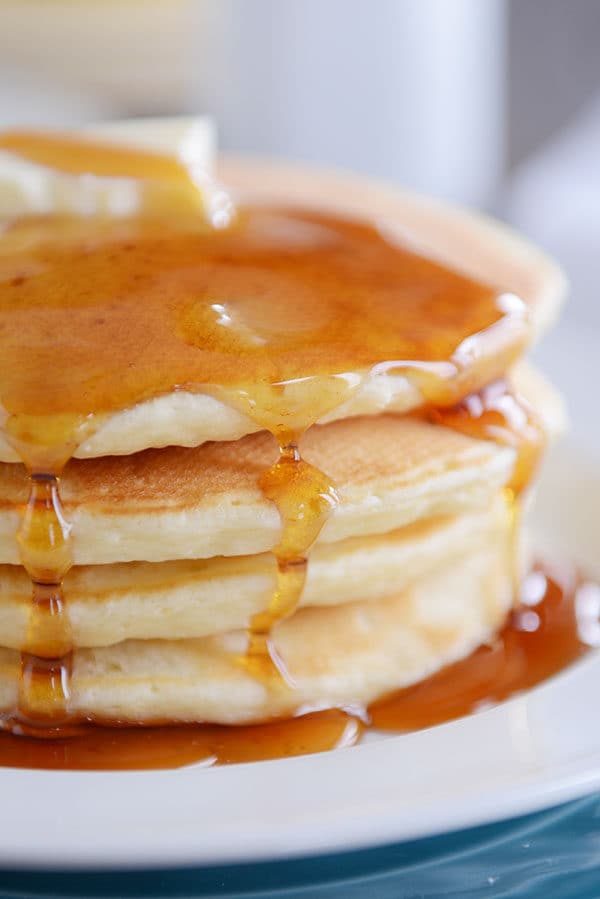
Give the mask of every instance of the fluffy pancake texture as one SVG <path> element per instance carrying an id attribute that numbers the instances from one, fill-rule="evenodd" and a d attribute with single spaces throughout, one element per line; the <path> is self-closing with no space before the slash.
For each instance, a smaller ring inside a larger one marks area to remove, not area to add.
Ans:
<path id="1" fill-rule="evenodd" d="M 160 561 L 262 553 L 272 550 L 280 540 L 281 522 L 276 506 L 264 497 L 258 482 L 263 471 L 276 460 L 276 443 L 268 433 L 262 432 L 231 443 L 208 443 L 193 449 L 173 447 L 129 456 L 70 462 L 61 480 L 61 497 L 67 518 L 73 526 L 73 560 L 78 566 L 133 561 Z M 400 415 L 351 419 L 313 428 L 303 438 L 303 457 L 333 479 L 341 501 L 320 535 L 319 542 L 330 543 L 356 536 L 383 533 L 432 516 L 449 515 L 484 506 L 510 478 L 516 452 L 487 441 L 475 440 L 445 428 Z M 28 497 L 26 471 L 18 465 L 0 465 L 0 563 L 18 564 L 19 558 L 16 536 L 20 509 Z"/>
<path id="2" fill-rule="evenodd" d="M 276 563 L 272 554 L 159 563 L 135 563 L 73 568 L 65 579 L 64 588 L 75 647 L 102 646 L 130 639 L 178 639 L 204 636 L 248 627 L 251 616 L 266 608 L 276 586 Z M 490 507 L 456 517 L 423 521 L 388 534 L 346 540 L 336 544 L 321 544 L 312 553 L 301 606 L 326 606 L 358 601 L 376 601 L 396 594 L 432 570 L 448 564 L 471 548 L 487 545 L 493 538 L 503 542 L 510 524 L 510 512 L 503 496 L 497 497 Z M 26 643 L 31 586 L 24 570 L 16 566 L 0 566 L 0 631 L 4 646 L 22 650 Z"/>
<path id="3" fill-rule="evenodd" d="M 96 717 L 149 723 L 164 720 L 198 722 L 244 723 L 292 713 L 300 709 L 366 703 L 394 689 L 414 683 L 476 648 L 500 627 L 512 601 L 510 539 L 498 540 L 497 534 L 481 546 L 428 573 L 391 598 L 326 607 L 304 608 L 274 630 L 275 643 L 295 682 L 293 691 L 281 683 L 258 680 L 249 674 L 242 659 L 247 639 L 243 631 L 232 631 L 219 637 L 173 641 L 129 641 L 110 647 L 77 650 L 74 655 L 70 707 L 73 713 Z M 16 701 L 20 668 L 19 653 L 4 649 L 0 653 L 0 709 L 11 709 Z"/>

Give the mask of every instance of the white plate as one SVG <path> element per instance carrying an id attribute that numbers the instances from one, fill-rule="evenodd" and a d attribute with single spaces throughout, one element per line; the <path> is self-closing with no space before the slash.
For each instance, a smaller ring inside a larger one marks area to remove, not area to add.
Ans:
<path id="1" fill-rule="evenodd" d="M 357 848 L 405 840 L 531 812 L 600 789 L 600 717 L 597 713 L 600 654 L 596 652 L 535 690 L 492 709 L 461 720 L 407 736 L 382 736 L 355 748 L 300 758 L 212 769 L 190 768 L 171 771 L 95 773 L 0 770 L 1 819 L 0 866 L 50 866 L 59 868 L 192 865 L 277 858 Z M 594 527 L 600 506 L 600 474 L 577 453 L 564 447 L 549 460 L 538 506 L 542 545 L 570 553 L 597 570 Z"/>

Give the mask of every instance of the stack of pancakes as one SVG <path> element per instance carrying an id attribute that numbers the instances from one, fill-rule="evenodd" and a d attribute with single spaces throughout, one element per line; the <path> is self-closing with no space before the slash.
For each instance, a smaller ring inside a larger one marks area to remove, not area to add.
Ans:
<path id="1" fill-rule="evenodd" d="M 70 526 L 73 565 L 63 583 L 73 642 L 69 710 L 74 715 L 104 720 L 246 723 L 318 708 L 364 706 L 391 691 L 419 681 L 494 637 L 515 600 L 515 567 L 522 564 L 520 531 L 510 490 L 519 450 L 509 442 L 475 438 L 415 413 L 425 404 L 417 379 L 384 373 L 366 382 L 358 393 L 319 419 L 301 438 L 302 457 L 333 481 L 339 501 L 310 550 L 307 577 L 297 611 L 274 626 L 271 638 L 291 680 L 258 677 L 243 662 L 251 620 L 269 606 L 278 580 L 274 551 L 281 542 L 282 522 L 277 506 L 261 491 L 261 475 L 277 460 L 277 442 L 257 422 L 212 394 L 179 390 L 113 412 L 78 448 L 59 479 L 62 508 Z M 537 251 L 487 221 L 344 177 L 233 160 L 222 165 L 221 179 L 247 201 L 316 207 L 371 220 L 382 220 L 398 237 L 445 264 L 519 295 L 528 306 L 532 338 L 552 320 L 564 288 L 561 273 Z M 0 709 L 17 707 L 21 650 L 27 649 L 31 586 L 21 561 L 16 535 L 28 495 L 28 477 L 8 439 L 0 441 Z M 515 332 L 514 346 L 497 350 L 512 360 L 505 379 L 528 399 L 550 436 L 561 426 L 561 403 L 535 372 L 512 362 L 524 348 L 523 334 Z"/>

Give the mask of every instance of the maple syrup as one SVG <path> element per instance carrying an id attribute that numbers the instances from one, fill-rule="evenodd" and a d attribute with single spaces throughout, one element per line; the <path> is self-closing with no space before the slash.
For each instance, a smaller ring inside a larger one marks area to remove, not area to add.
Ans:
<path id="1" fill-rule="evenodd" d="M 25 736 L 0 731 L 0 766 L 8 767 L 71 770 L 124 770 L 172 768 L 193 764 L 208 765 L 248 762 L 303 755 L 351 746 L 358 740 L 364 726 L 359 719 L 341 710 L 331 709 L 285 720 L 255 725 L 233 726 L 205 725 L 140 727 L 93 724 L 76 728 L 72 734 L 66 736 L 63 729 L 43 739 L 31 735 Z"/>
<path id="2" fill-rule="evenodd" d="M 519 596 L 521 573 L 520 543 L 521 507 L 522 495 L 532 482 L 542 458 L 546 443 L 546 435 L 541 422 L 525 399 L 521 396 L 502 378 L 485 385 L 481 390 L 470 394 L 455 406 L 433 408 L 428 412 L 431 421 L 477 439 L 490 440 L 500 445 L 512 448 L 517 452 L 511 478 L 504 491 L 511 518 L 512 556 L 512 578 L 514 595 Z"/>
<path id="3" fill-rule="evenodd" d="M 486 439 L 517 450 L 517 456 L 511 479 L 507 486 L 516 500 L 532 481 L 541 459 L 546 443 L 546 436 L 542 425 L 528 403 L 502 378 L 484 386 L 481 390 L 471 393 L 455 406 L 431 409 L 430 416 L 432 421 L 478 439 Z"/>
<path id="4" fill-rule="evenodd" d="M 4 432 L 30 472 L 30 493 L 18 537 L 22 562 L 33 583 L 28 638 L 23 654 L 19 706 L 4 726 L 60 739 L 23 743 L 9 734 L 0 735 L 0 763 L 13 763 L 20 745 L 31 765 L 130 767 L 132 730 L 128 729 L 80 731 L 69 715 L 69 686 L 72 646 L 68 610 L 61 583 L 71 564 L 70 529 L 60 502 L 60 472 L 76 450 L 111 414 L 180 389 L 213 395 L 273 433 L 279 443 L 279 460 L 261 477 L 261 489 L 279 510 L 283 528 L 275 552 L 278 565 L 277 587 L 268 608 L 251 620 L 246 666 L 278 688 L 287 675 L 269 639 L 274 624 L 295 611 L 304 585 L 310 548 L 338 502 L 334 483 L 302 458 L 302 436 L 310 426 L 349 400 L 371 374 L 406 376 L 417 386 L 434 421 L 515 447 L 518 453 L 511 491 L 516 496 L 531 479 L 541 442 L 532 416 L 498 380 L 522 352 L 530 332 L 526 305 L 515 297 L 470 279 L 399 246 L 375 226 L 320 213 L 287 209 L 243 208 L 217 220 L 208 216 L 198 180 L 181 161 L 78 139 L 19 132 L 0 136 L 0 148 L 74 178 L 121 179 L 137 185 L 136 203 L 117 219 L 101 209 L 94 214 L 25 217 L 6 224 L 0 243 L 0 405 L 5 415 Z M 243 735 L 253 734 L 262 747 L 256 758 L 296 751 L 338 744 L 354 719 L 334 711 L 258 729 L 174 728 L 143 731 L 152 765 L 242 758 Z M 77 728 L 72 736 L 60 737 L 65 722 Z M 106 763 L 99 764 L 94 746 L 101 747 Z"/>

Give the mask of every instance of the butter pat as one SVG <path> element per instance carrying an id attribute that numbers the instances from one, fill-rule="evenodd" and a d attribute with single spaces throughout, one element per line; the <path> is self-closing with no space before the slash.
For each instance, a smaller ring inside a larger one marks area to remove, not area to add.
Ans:
<path id="1" fill-rule="evenodd" d="M 204 212 L 214 225 L 227 224 L 229 202 L 223 191 L 215 188 L 211 176 L 215 155 L 215 129 L 211 119 L 204 117 L 167 118 L 154 118 L 105 123 L 84 128 L 75 133 L 90 141 L 96 138 L 103 144 L 164 157 L 180 164 L 182 173 L 189 175 L 189 180 L 157 177 L 142 178 L 80 172 L 75 173 L 33 160 L 14 150 L 0 149 L 0 218 L 6 218 L 35 214 L 108 215 L 115 218 L 133 215 L 142 207 L 152 210 L 173 203 Z"/>

